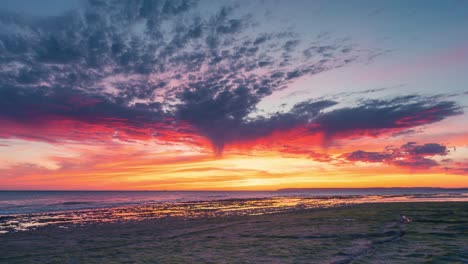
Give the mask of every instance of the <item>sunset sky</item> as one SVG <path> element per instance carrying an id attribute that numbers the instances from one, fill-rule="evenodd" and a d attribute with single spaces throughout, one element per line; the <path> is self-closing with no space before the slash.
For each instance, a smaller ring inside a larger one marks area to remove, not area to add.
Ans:
<path id="1" fill-rule="evenodd" d="M 83 1 L 41 0 L 3 0 L 0 5 L 0 189 L 67 190 L 267 190 L 296 187 L 468 187 L 468 1 L 370 1 L 146 1 L 95 0 Z"/>

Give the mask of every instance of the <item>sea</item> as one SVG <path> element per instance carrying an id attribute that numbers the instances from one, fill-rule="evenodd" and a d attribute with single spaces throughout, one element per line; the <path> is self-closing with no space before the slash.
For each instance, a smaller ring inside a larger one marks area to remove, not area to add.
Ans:
<path id="1" fill-rule="evenodd" d="M 295 210 L 341 206 L 359 203 L 396 202 L 468 202 L 468 188 L 456 189 L 432 188 L 382 188 L 334 189 L 285 189 L 274 191 L 0 191 L 0 235 L 13 232 L 29 231 L 46 226 L 55 225 L 61 228 L 69 228 L 74 225 L 81 225 L 102 222 L 135 221 L 173 217 L 188 219 L 204 217 L 220 217 L 234 215 L 246 215 L 267 214 Z"/>

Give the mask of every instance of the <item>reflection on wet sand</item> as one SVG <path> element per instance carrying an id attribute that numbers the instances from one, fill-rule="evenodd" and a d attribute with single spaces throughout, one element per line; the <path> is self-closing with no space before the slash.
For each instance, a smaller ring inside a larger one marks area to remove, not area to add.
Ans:
<path id="1" fill-rule="evenodd" d="M 463 194 L 457 195 L 448 194 L 444 195 L 438 194 L 436 195 L 370 195 L 314 197 L 282 197 L 247 199 L 237 199 L 209 201 L 171 203 L 157 203 L 134 206 L 118 207 L 109 208 L 42 213 L 9 215 L 0 216 L 0 234 L 11 232 L 26 231 L 49 225 L 57 225 L 61 228 L 68 228 L 74 225 L 83 225 L 91 223 L 100 223 L 126 221 L 136 221 L 148 219 L 156 219 L 174 217 L 185 219 L 190 219 L 214 217 L 269 214 L 296 210 L 316 208 L 324 208 L 354 204 L 382 202 L 427 202 L 468 201 L 468 196 Z"/>

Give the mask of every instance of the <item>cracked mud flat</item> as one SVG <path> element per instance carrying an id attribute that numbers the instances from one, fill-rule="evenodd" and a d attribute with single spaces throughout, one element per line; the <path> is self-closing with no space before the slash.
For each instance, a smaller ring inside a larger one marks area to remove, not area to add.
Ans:
<path id="1" fill-rule="evenodd" d="M 49 226 L 26 232 L 9 233 L 0 235 L 0 263 L 468 263 L 468 202 L 442 202 L 440 203 L 410 203 L 360 204 L 342 207 L 309 209 L 265 215 L 211 217 L 185 220 L 179 217 L 112 223 L 98 223 L 82 226 L 71 226 L 64 228 Z M 408 217 L 413 221 L 408 223 L 401 218 L 400 213 Z"/>

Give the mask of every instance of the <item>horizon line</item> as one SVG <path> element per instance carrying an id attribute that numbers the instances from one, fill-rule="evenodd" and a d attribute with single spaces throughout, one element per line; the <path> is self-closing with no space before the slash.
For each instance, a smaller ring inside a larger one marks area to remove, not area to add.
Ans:
<path id="1" fill-rule="evenodd" d="M 217 190 L 203 190 L 205 189 L 196 190 L 192 189 L 188 190 L 164 190 L 159 189 L 151 190 L 136 190 L 128 189 L 124 190 L 116 189 L 99 189 L 95 190 L 91 189 L 0 189 L 0 192 L 13 192 L 17 191 L 34 192 L 45 192 L 49 191 L 50 192 L 54 191 L 59 192 L 113 192 L 266 192 L 279 191 L 320 190 L 355 190 L 378 189 L 432 189 L 455 190 L 461 190 L 468 189 L 468 186 L 464 187 L 427 187 L 421 186 L 419 187 L 348 187 L 333 187 L 327 188 L 323 187 L 288 188 L 283 188 L 267 190 L 253 190 L 249 189 L 243 190 L 242 189 L 230 190 L 223 189 Z"/>

